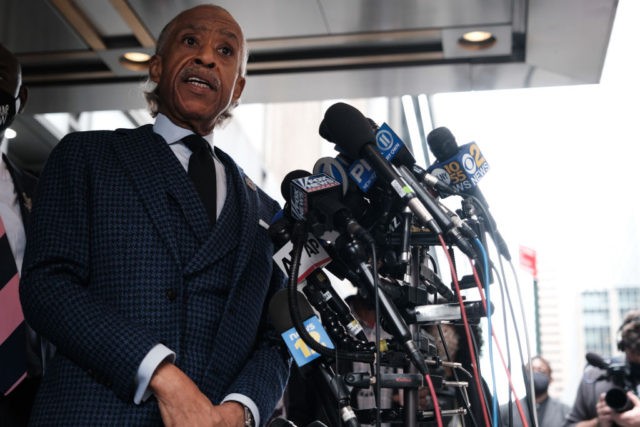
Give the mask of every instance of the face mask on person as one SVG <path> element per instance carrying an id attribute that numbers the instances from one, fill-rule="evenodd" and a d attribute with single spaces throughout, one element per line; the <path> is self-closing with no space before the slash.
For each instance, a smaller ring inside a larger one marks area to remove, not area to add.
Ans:
<path id="1" fill-rule="evenodd" d="M 541 372 L 533 372 L 533 377 L 534 389 L 536 397 L 540 396 L 547 392 L 549 386 L 550 380 L 549 376 Z"/>
<path id="2" fill-rule="evenodd" d="M 10 94 L 4 91 L 0 90 L 0 132 L 2 132 L 11 125 L 19 107 L 19 97 L 14 97 Z"/>

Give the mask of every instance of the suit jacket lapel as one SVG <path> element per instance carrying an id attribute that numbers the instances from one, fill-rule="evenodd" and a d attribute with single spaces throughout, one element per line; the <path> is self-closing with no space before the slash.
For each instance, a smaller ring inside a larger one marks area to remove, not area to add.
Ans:
<path id="1" fill-rule="evenodd" d="M 258 230 L 258 221 L 259 217 L 258 208 L 258 196 L 255 184 L 249 179 L 231 159 L 228 155 L 221 150 L 216 149 L 216 154 L 222 159 L 225 164 L 233 165 L 227 168 L 228 174 L 233 178 L 238 196 L 238 202 L 240 213 L 240 220 L 239 235 L 236 264 L 234 271 L 234 281 L 238 281 L 242 273 L 250 259 L 256 241 L 255 237 Z"/>
<path id="2" fill-rule="evenodd" d="M 151 124 L 134 130 L 120 129 L 116 131 L 121 137 L 114 142 L 114 149 L 146 208 L 151 220 L 166 244 L 177 263 L 182 264 L 174 232 L 175 224 L 171 224 L 167 195 L 175 199 L 180 205 L 190 225 L 195 231 L 202 228 L 197 219 L 197 215 L 192 213 L 198 206 L 198 200 L 189 200 L 189 193 L 183 190 L 189 186 L 186 182 L 188 178 L 166 142 L 158 135 L 153 132 Z"/>
<path id="3" fill-rule="evenodd" d="M 233 191 L 238 203 L 239 220 L 238 235 L 234 276 L 231 280 L 238 280 L 239 276 L 249 260 L 251 250 L 255 241 L 253 237 L 257 231 L 258 224 L 257 199 L 257 194 L 255 185 L 249 181 L 229 156 L 220 149 L 215 148 L 216 154 L 225 166 L 228 184 L 227 185 L 228 191 Z M 215 230 L 209 233 L 207 239 L 186 268 L 185 274 L 192 274 L 210 265 L 236 246 L 221 242 Z"/>

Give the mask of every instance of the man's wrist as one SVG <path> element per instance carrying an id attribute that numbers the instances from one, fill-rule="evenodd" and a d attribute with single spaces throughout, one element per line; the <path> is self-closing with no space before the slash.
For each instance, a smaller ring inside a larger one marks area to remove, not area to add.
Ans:
<path id="1" fill-rule="evenodd" d="M 243 427 L 248 425 L 255 426 L 254 418 L 252 413 L 242 402 L 235 400 L 226 400 L 221 403 L 220 408 L 223 413 L 223 417 L 229 424 L 234 426 Z"/>
<path id="2" fill-rule="evenodd" d="M 243 421 L 242 426 L 247 425 L 257 426 L 261 424 L 260 415 L 259 411 L 254 401 L 245 395 L 238 393 L 231 393 L 225 397 L 222 402 L 225 403 L 233 403 L 234 408 L 241 409 L 243 413 L 241 413 Z M 245 412 L 249 413 L 245 417 Z M 251 419 L 248 418 L 250 414 Z M 251 422 L 253 424 L 246 424 Z"/>
<path id="3" fill-rule="evenodd" d="M 243 404 L 242 406 L 244 411 L 244 426 L 247 427 L 255 427 L 255 421 L 251 411 L 248 407 Z"/>

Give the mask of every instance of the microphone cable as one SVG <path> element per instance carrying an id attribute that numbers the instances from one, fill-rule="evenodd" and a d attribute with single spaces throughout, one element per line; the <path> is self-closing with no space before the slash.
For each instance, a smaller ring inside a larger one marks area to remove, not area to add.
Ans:
<path id="1" fill-rule="evenodd" d="M 369 363 L 373 362 L 374 354 L 366 352 L 356 352 L 341 350 L 336 347 L 335 352 L 315 340 L 306 329 L 300 315 L 300 310 L 296 296 L 297 288 L 297 279 L 299 271 L 301 256 L 306 240 L 306 230 L 304 226 L 301 222 L 295 222 L 291 237 L 293 242 L 291 272 L 289 276 L 287 293 L 291 318 L 296 330 L 302 339 L 311 349 L 324 356 L 332 358 L 334 356 L 340 359 Z"/>
<path id="2" fill-rule="evenodd" d="M 490 368 L 492 383 L 492 392 L 494 397 L 492 400 L 492 412 L 494 425 L 497 425 L 497 421 L 499 418 L 497 392 L 493 350 L 493 342 L 492 338 L 493 332 L 492 319 L 491 321 L 492 313 L 488 312 L 488 307 L 491 307 L 490 287 L 488 255 L 481 241 L 476 237 L 473 241 L 477 248 L 483 263 L 482 271 L 484 276 L 483 279 L 485 286 L 480 286 L 480 288 L 485 290 L 486 296 L 486 302 L 483 302 L 485 310 L 487 314 L 488 344 L 489 352 Z M 476 273 L 474 270 L 474 277 Z"/>
<path id="3" fill-rule="evenodd" d="M 487 412 L 487 404 L 479 373 L 478 364 L 471 335 L 471 331 L 466 313 L 459 283 L 457 277 L 457 273 L 451 255 L 448 250 L 446 243 L 441 235 L 437 235 L 443 249 L 450 268 L 451 276 L 454 284 L 455 290 L 461 310 L 461 316 L 463 321 L 467 343 L 471 360 L 474 380 L 476 384 L 478 396 L 480 397 L 483 418 L 486 426 L 491 426 L 489 419 L 489 415 Z"/>
<path id="4" fill-rule="evenodd" d="M 528 427 L 528 423 L 525 418 L 521 403 L 518 398 L 513 384 L 510 370 L 507 366 L 496 334 L 494 330 L 490 328 L 490 333 L 489 340 L 495 340 L 495 344 L 508 380 L 511 391 L 516 398 L 516 405 L 524 427 Z M 484 290 L 479 279 L 477 270 L 472 264 L 473 273 L 480 295 L 483 304 L 486 312 L 488 313 L 487 308 L 487 301 L 484 294 Z M 492 407 L 494 410 L 494 415 L 497 411 L 497 397 L 494 397 Z M 491 360 L 492 375 L 494 370 L 493 364 L 493 360 Z M 494 384 L 494 396 L 495 394 L 495 376 L 493 376 Z M 494 426 L 497 426 L 497 421 L 494 417 Z"/>

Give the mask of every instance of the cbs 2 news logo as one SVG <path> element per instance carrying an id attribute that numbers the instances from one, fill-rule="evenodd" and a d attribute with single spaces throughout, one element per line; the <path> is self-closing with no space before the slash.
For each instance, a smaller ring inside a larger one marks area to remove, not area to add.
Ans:
<path id="1" fill-rule="evenodd" d="M 434 170 L 435 175 L 446 183 L 453 185 L 461 183 L 468 179 L 481 178 L 486 172 L 489 166 L 486 160 L 482 154 L 476 143 L 470 143 L 463 154 L 446 163 L 441 163 L 438 169 L 442 168 L 440 171 Z M 442 174 L 442 169 L 447 172 Z"/>

